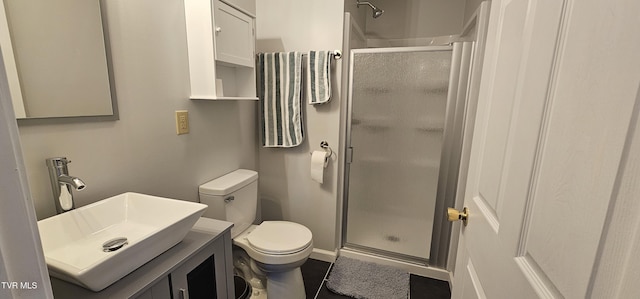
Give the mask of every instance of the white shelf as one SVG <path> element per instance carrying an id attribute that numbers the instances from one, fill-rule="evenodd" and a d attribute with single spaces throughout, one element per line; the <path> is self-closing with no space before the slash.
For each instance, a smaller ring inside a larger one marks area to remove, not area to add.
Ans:
<path id="1" fill-rule="evenodd" d="M 227 97 L 226 96 L 220 97 L 209 97 L 205 96 L 201 97 L 193 97 L 193 96 L 189 99 L 194 100 L 207 100 L 211 101 L 222 100 L 241 100 L 256 101 L 259 99 L 256 97 L 235 97 L 231 96 Z"/>
<path id="2" fill-rule="evenodd" d="M 440 165 L 440 161 L 435 159 L 429 159 L 427 158 L 401 161 L 394 158 L 377 156 L 368 156 L 354 159 L 354 163 L 357 162 L 368 164 L 389 165 L 410 166 L 422 168 L 438 168 Z"/>
<path id="3" fill-rule="evenodd" d="M 444 133 L 444 119 L 433 118 L 420 120 L 415 120 L 408 124 L 402 122 L 403 120 L 391 118 L 392 117 L 369 117 L 367 118 L 352 118 L 351 123 L 352 126 L 358 126 L 364 129 L 376 132 L 385 131 L 391 129 L 418 130 L 418 132 L 425 133 Z"/>

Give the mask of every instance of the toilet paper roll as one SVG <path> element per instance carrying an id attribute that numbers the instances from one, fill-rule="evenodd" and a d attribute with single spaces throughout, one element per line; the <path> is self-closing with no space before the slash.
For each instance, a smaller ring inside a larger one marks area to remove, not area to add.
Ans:
<path id="1" fill-rule="evenodd" d="M 327 153 L 324 151 L 313 151 L 311 158 L 311 165 L 310 170 L 311 178 L 315 181 L 321 184 L 323 183 L 323 178 L 324 170 L 328 163 L 328 159 L 325 159 Z"/>

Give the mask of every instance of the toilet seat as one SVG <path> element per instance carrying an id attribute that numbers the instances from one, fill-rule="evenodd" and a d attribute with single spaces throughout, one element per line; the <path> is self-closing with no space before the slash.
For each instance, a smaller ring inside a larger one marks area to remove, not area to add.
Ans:
<path id="1" fill-rule="evenodd" d="M 250 246 L 255 250 L 261 253 L 272 255 L 286 255 L 296 253 L 304 250 L 309 247 L 312 242 L 312 232 L 306 227 L 296 223 L 285 221 L 264 221 L 253 230 L 246 238 Z"/>

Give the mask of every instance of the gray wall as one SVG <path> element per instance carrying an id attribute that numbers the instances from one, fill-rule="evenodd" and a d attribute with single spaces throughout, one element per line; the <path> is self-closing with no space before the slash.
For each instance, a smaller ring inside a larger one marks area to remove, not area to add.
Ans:
<path id="1" fill-rule="evenodd" d="M 325 171 L 324 184 L 320 185 L 310 179 L 310 151 L 321 149 L 319 145 L 322 140 L 326 140 L 332 148 L 337 149 L 339 140 L 339 124 L 341 61 L 334 61 L 332 75 L 332 99 L 328 104 L 313 106 L 303 103 L 305 130 L 305 139 L 302 145 L 291 149 L 277 148 L 260 148 L 259 184 L 262 201 L 262 215 L 264 220 L 286 220 L 300 223 L 308 227 L 313 234 L 315 248 L 332 251 L 336 248 L 337 167 L 337 155 Z M 310 1 L 288 0 L 272 0 L 268 1 L 257 1 L 257 52 L 327 50 L 342 49 L 344 0 L 318 0 Z"/>
<path id="2" fill-rule="evenodd" d="M 466 24 L 470 18 L 475 12 L 476 10 L 480 5 L 483 0 L 465 0 L 464 17 L 464 24 Z M 492 0 L 486 0 L 490 2 Z"/>
<path id="3" fill-rule="evenodd" d="M 345 0 L 344 7 L 344 11 L 350 13 L 353 20 L 361 30 L 365 30 L 366 22 L 367 18 L 371 18 L 371 9 L 361 6 L 358 8 L 356 4 L 358 0 Z"/>
<path id="4" fill-rule="evenodd" d="M 371 16 L 372 10 L 361 6 L 360 9 L 365 11 L 367 15 L 366 22 L 366 33 L 368 38 L 389 39 L 403 39 L 433 37 L 458 34 L 462 31 L 463 17 L 465 6 L 465 0 L 371 0 L 375 5 L 386 12 L 380 17 L 374 20 Z"/>
<path id="5" fill-rule="evenodd" d="M 117 121 L 66 123 L 52 120 L 44 124 L 20 123 L 20 133 L 29 182 L 39 220 L 55 214 L 50 184 L 44 160 L 49 157 L 66 156 L 74 162 L 69 165 L 70 173 L 83 179 L 88 186 L 84 191 L 75 193 L 76 204 L 81 206 L 127 191 L 132 191 L 191 201 L 198 201 L 197 185 L 239 168 L 257 169 L 256 102 L 213 102 L 189 100 L 189 81 L 183 1 L 161 0 L 108 0 L 106 4 L 120 117 Z M 176 136 L 174 110 L 189 110 L 191 134 Z"/>

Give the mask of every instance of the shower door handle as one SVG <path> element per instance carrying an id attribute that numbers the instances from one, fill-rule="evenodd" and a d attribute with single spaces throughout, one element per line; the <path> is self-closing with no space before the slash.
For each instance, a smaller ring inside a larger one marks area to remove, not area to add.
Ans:
<path id="1" fill-rule="evenodd" d="M 353 147 L 347 147 L 346 156 L 346 163 L 351 164 L 353 161 Z"/>
<path id="2" fill-rule="evenodd" d="M 448 221 L 452 222 L 456 221 L 461 220 L 465 226 L 468 224 L 468 220 L 469 214 L 468 208 L 464 207 L 462 212 L 459 211 L 453 208 L 448 208 L 447 215 Z"/>

